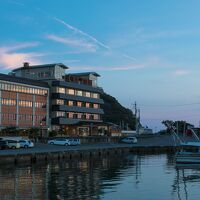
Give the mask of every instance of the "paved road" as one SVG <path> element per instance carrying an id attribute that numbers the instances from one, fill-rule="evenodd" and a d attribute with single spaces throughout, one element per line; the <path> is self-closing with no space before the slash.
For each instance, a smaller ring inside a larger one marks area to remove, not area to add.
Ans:
<path id="1" fill-rule="evenodd" d="M 173 136 L 158 136 L 160 137 L 155 137 L 139 138 L 137 144 L 131 144 L 111 143 L 104 143 L 88 144 L 84 144 L 77 146 L 67 146 L 51 145 L 47 144 L 37 143 L 34 148 L 25 149 L 7 150 L 0 150 L 0 156 L 3 155 L 9 155 L 24 154 L 43 153 L 59 152 L 64 151 L 79 151 L 84 150 L 103 149 L 116 148 L 135 147 L 150 147 L 154 146 L 163 147 L 174 146 L 174 141 L 172 137 Z M 190 141 L 194 139 L 190 138 L 186 138 L 185 139 Z"/>

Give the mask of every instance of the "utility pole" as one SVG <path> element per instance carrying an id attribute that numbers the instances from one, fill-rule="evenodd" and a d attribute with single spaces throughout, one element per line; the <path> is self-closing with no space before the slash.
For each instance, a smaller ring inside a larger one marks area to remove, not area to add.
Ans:
<path id="1" fill-rule="evenodd" d="M 135 113 L 135 122 L 136 134 L 138 134 L 138 119 L 137 114 L 138 108 L 137 110 L 137 105 L 136 100 L 134 105 Z"/>

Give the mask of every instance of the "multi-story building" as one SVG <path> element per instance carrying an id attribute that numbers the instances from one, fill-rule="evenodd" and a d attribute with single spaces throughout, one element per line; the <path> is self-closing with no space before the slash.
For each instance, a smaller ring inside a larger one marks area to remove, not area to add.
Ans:
<path id="1" fill-rule="evenodd" d="M 33 80 L 24 78 L 16 77 L 10 75 L 0 74 L 0 128 L 13 127 L 22 129 L 33 128 L 40 128 L 44 130 L 48 128 L 49 126 L 49 87 L 47 83 Z"/>
<path id="2" fill-rule="evenodd" d="M 98 87 L 97 82 L 98 74 L 94 72 L 80 73 L 66 74 L 65 70 L 69 68 L 60 63 L 51 64 L 43 65 L 30 66 L 26 62 L 23 67 L 13 70 L 13 73 L 17 76 L 48 82 L 50 89 L 51 94 L 50 99 L 50 114 L 52 129 L 58 130 L 62 129 L 69 134 L 76 135 L 89 135 L 92 133 L 98 134 L 97 125 L 98 123 L 102 122 L 101 117 L 103 111 L 101 108 L 101 104 L 103 104 L 103 100 L 100 98 L 100 94 L 104 91 Z"/>

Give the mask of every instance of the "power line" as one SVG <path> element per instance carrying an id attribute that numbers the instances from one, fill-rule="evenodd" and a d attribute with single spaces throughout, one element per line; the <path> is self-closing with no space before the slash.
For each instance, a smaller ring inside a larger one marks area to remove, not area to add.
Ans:
<path id="1" fill-rule="evenodd" d="M 161 105 L 162 104 L 158 105 L 160 104 L 154 105 L 146 105 L 144 104 L 139 106 L 144 107 L 174 107 L 185 106 L 196 105 L 200 105 L 200 103 L 190 103 L 186 104 L 173 104 L 175 105 L 171 104 L 166 105 L 168 104 L 163 105 L 165 104 Z"/>

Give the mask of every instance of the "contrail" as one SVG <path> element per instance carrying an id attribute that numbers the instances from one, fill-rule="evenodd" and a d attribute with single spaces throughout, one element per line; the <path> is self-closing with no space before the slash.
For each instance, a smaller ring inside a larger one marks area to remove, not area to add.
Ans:
<path id="1" fill-rule="evenodd" d="M 69 29 L 76 33 L 80 33 L 79 34 L 88 38 L 100 46 L 108 50 L 113 50 L 112 48 L 96 39 L 96 38 L 85 32 L 67 23 L 63 20 L 56 17 L 54 17 L 50 15 L 49 14 L 49 13 L 42 9 L 38 7 L 33 7 L 33 9 L 34 9 L 45 15 L 49 18 L 50 18 L 59 23 L 62 24 Z M 121 56 L 128 59 L 132 61 L 137 61 L 137 59 L 126 54 L 121 54 Z M 20 2 L 13 0 L 7 0 L 11 3 L 17 4 L 22 6 L 26 6 L 26 5 Z"/>
<path id="2" fill-rule="evenodd" d="M 79 29 L 73 26 L 72 26 L 64 21 L 56 17 L 53 18 L 53 19 L 58 22 L 62 24 L 69 29 L 75 32 L 76 33 L 78 33 L 89 38 L 96 43 L 108 50 L 110 50 L 110 47 L 99 41 L 95 38 L 87 33 L 86 33 Z"/>

